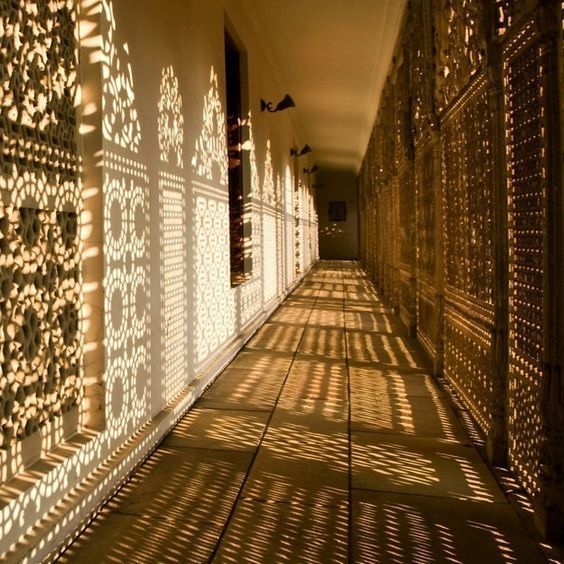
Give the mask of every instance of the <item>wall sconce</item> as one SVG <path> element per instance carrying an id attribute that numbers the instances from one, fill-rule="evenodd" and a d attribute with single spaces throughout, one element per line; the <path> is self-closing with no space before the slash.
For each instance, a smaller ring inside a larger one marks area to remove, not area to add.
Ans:
<path id="1" fill-rule="evenodd" d="M 298 149 L 292 148 L 290 150 L 290 154 L 291 156 L 300 157 L 306 154 L 311 152 L 312 150 L 310 146 L 306 144 L 298 153 Z"/>
<path id="2" fill-rule="evenodd" d="M 306 168 L 303 168 L 304 175 L 305 174 L 311 174 L 316 172 L 320 169 L 319 168 L 316 164 L 311 168 L 310 169 Z"/>
<path id="3" fill-rule="evenodd" d="M 287 109 L 295 106 L 295 102 L 289 94 L 286 94 L 284 98 L 274 107 L 272 102 L 267 102 L 262 98 L 260 102 L 261 108 L 261 112 L 267 111 L 273 113 Z"/>

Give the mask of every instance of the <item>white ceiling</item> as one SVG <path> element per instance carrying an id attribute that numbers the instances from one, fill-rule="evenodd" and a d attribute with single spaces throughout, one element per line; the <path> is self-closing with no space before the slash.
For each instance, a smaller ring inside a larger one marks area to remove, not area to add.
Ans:
<path id="1" fill-rule="evenodd" d="M 315 151 L 312 161 L 324 168 L 359 170 L 376 114 L 380 95 L 390 64 L 405 5 L 405 0 L 253 0 L 255 12 L 278 70 L 284 89 L 279 98 L 287 92 L 291 94 L 297 104 L 295 110 L 305 140 Z"/>

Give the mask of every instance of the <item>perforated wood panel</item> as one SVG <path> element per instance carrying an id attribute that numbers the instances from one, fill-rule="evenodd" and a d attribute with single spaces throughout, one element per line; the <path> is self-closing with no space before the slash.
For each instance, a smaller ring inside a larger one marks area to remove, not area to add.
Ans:
<path id="1" fill-rule="evenodd" d="M 493 233 L 492 200 L 493 178 L 491 115 L 485 77 L 481 76 L 474 84 L 473 88 L 456 104 L 442 128 L 441 134 L 443 181 L 445 266 L 445 282 L 448 287 L 487 304 L 493 304 Z"/>
<path id="2" fill-rule="evenodd" d="M 493 296 L 494 273 L 493 264 L 493 176 L 491 118 L 486 80 L 482 74 L 474 83 L 472 87 L 454 106 L 443 124 L 441 138 L 444 225 L 445 302 L 444 373 L 454 384 L 485 431 L 489 433 L 497 390 L 492 364 Z"/>
<path id="3" fill-rule="evenodd" d="M 434 359 L 438 346 L 438 332 L 439 314 L 436 296 L 437 290 L 437 259 L 436 252 L 437 238 L 436 211 L 437 199 L 441 196 L 434 191 L 441 185 L 437 182 L 440 172 L 437 165 L 435 141 L 429 136 L 417 145 L 415 165 L 417 219 L 416 223 L 417 259 L 417 333 L 430 354 Z"/>
<path id="4" fill-rule="evenodd" d="M 509 191 L 509 248 L 510 256 L 509 279 L 509 368 L 509 454 L 512 467 L 531 493 L 538 492 L 541 419 L 540 421 L 540 392 L 543 356 L 543 276 L 546 191 L 546 168 L 544 144 L 544 118 L 541 45 L 528 25 L 507 48 L 505 61 L 508 187 Z"/>
<path id="5" fill-rule="evenodd" d="M 433 2 L 434 12 L 436 59 L 436 67 L 437 71 L 435 92 L 437 108 L 440 112 L 447 106 L 460 94 L 462 90 L 479 71 L 484 58 L 484 42 L 485 38 L 484 19 L 484 3 L 473 0 L 445 0 L 441 2 Z"/>
<path id="6" fill-rule="evenodd" d="M 413 172 L 411 165 L 404 165 L 401 170 L 398 178 L 399 184 L 399 211 L 400 229 L 399 233 L 400 249 L 400 260 L 402 264 L 406 269 L 410 269 L 415 260 L 415 190 Z"/>
<path id="7" fill-rule="evenodd" d="M 434 181 L 435 176 L 434 165 L 435 160 L 434 147 L 429 139 L 426 144 L 418 151 L 416 159 L 417 218 L 417 265 L 419 277 L 429 280 L 435 276 L 436 263 L 435 244 L 436 237 L 435 228 L 435 213 L 436 199 L 439 195 L 434 190 L 436 185 Z"/>
<path id="8" fill-rule="evenodd" d="M 401 317 L 410 298 L 409 274 L 411 234 L 406 229 L 412 216 L 404 178 L 410 171 L 409 157 L 402 131 L 410 131 L 414 141 L 415 213 L 417 336 L 435 362 L 435 369 L 444 373 L 485 435 L 488 455 L 497 463 L 507 459 L 519 483 L 557 517 L 563 513 L 562 480 L 562 387 L 558 346 L 561 303 L 561 173 L 559 67 L 562 45 L 563 3 L 538 0 L 421 0 L 409 4 L 363 167 L 363 193 L 375 195 L 367 199 L 363 222 L 373 220 L 374 231 L 365 244 L 363 260 L 374 262 L 380 289 L 389 305 L 399 305 Z M 404 128 L 404 100 L 410 100 L 409 126 Z M 408 84 L 406 89 L 403 71 L 406 51 L 409 59 Z"/>
<path id="9" fill-rule="evenodd" d="M 527 3 L 530 5 L 532 4 L 530 0 L 495 0 L 496 24 L 496 31 L 499 36 L 504 36 L 507 32 L 523 14 Z"/>

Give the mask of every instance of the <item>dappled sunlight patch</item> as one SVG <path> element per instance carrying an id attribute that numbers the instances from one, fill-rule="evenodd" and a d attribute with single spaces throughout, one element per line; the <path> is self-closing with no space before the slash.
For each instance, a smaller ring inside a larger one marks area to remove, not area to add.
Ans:
<path id="1" fill-rule="evenodd" d="M 413 353 L 409 349 L 405 342 L 405 338 L 386 334 L 356 331 L 347 331 L 347 346 L 349 359 L 354 363 L 361 363 L 382 364 L 391 367 L 413 370 L 423 370 L 422 363 L 415 358 Z"/>
<path id="2" fill-rule="evenodd" d="M 317 398 L 336 400 L 346 398 L 347 394 L 347 371 L 344 362 L 328 360 L 324 361 L 307 360 L 300 356 L 294 360 L 283 390 L 281 395 L 282 399 Z"/>
<path id="3" fill-rule="evenodd" d="M 217 379 L 198 404 L 207 407 L 221 407 L 235 409 L 245 409 L 272 410 L 281 388 L 287 371 L 269 372 L 265 374 L 261 368 L 253 369 L 234 369 L 230 368 Z"/>
<path id="4" fill-rule="evenodd" d="M 238 505 L 232 520 L 219 548 L 217 559 L 222 562 L 232 563 L 247 562 L 301 562 L 305 564 L 318 564 L 322 562 L 348 562 L 348 518 L 346 506 L 338 507 L 294 503 L 272 503 L 268 501 L 242 501 Z"/>
<path id="5" fill-rule="evenodd" d="M 244 453 L 230 454 L 209 450 L 191 450 L 187 453 L 181 450 L 161 448 L 147 460 L 134 476 L 107 505 L 103 514 L 110 527 L 105 527 L 103 521 L 87 531 L 66 554 L 67 562 L 77 558 L 95 560 L 97 554 L 100 559 L 138 559 L 145 555 L 149 559 L 159 559 L 164 554 L 179 557 L 190 547 L 210 557 L 237 494 L 250 461 L 250 455 Z M 116 527 L 120 534 L 111 534 Z M 156 524 L 154 528 L 146 528 L 151 523 Z"/>
<path id="6" fill-rule="evenodd" d="M 505 500 L 494 479 L 475 450 L 446 440 L 395 436 L 383 434 L 354 432 L 352 452 L 353 458 L 353 487 L 377 490 L 394 491 L 424 495 L 433 495 L 485 502 L 504 502 Z"/>
<path id="7" fill-rule="evenodd" d="M 341 329 L 330 329 L 311 327 L 306 327 L 302 340 L 298 349 L 298 354 L 302 357 L 310 357 L 317 356 L 323 359 L 335 359 L 337 360 L 345 358 L 345 332 Z"/>
<path id="8" fill-rule="evenodd" d="M 417 562 L 430 564 L 436 562 L 451 562 L 457 564 L 474 561 L 479 547 L 479 558 L 485 562 L 504 562 L 509 563 L 523 561 L 539 563 L 543 561 L 541 554 L 510 506 L 485 504 L 474 502 L 419 496 L 407 496 L 399 494 L 366 492 L 353 492 L 353 542 L 352 551 L 354 561 L 371 561 L 396 563 Z"/>
<path id="9" fill-rule="evenodd" d="M 246 350 L 257 350 L 284 352 L 291 352 L 295 351 L 302 336 L 303 332 L 303 328 L 297 325 L 296 326 L 271 323 L 267 323 L 261 327 L 249 341 L 246 345 Z"/>
<path id="10" fill-rule="evenodd" d="M 196 409 L 191 410 L 176 426 L 165 440 L 164 445 L 169 447 L 196 448 L 207 448 L 223 450 L 254 451 L 258 446 L 259 441 L 262 437 L 268 417 L 268 413 L 252 411 L 207 409 Z"/>

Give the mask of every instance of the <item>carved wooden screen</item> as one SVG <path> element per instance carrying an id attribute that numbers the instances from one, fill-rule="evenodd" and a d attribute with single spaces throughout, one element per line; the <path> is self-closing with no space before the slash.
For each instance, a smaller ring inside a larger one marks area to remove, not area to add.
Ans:
<path id="1" fill-rule="evenodd" d="M 363 161 L 359 174 L 358 179 L 359 207 L 359 254 L 361 262 L 366 266 L 367 262 L 367 238 L 366 221 L 367 219 L 366 212 L 368 204 L 368 200 L 366 191 L 367 187 L 366 176 L 365 161 Z"/>
<path id="2" fill-rule="evenodd" d="M 484 58 L 483 47 L 485 36 L 484 23 L 484 3 L 474 0 L 444 0 L 440 2 L 433 2 L 435 9 L 434 13 L 436 65 L 437 72 L 436 76 L 435 91 L 437 110 L 441 112 L 458 97 L 470 80 L 478 74 Z"/>
<path id="3" fill-rule="evenodd" d="M 535 3 L 530 0 L 495 0 L 495 8 L 496 16 L 495 20 L 496 28 L 496 32 L 499 37 L 504 36 L 515 23 L 516 20 L 523 16 L 528 3 L 528 9 Z"/>
<path id="4" fill-rule="evenodd" d="M 400 263 L 399 286 L 399 300 L 401 317 L 409 329 L 414 331 L 415 327 L 415 200 L 415 193 L 413 161 L 406 159 L 402 164 L 398 174 L 399 210 L 399 259 Z"/>
<path id="5" fill-rule="evenodd" d="M 482 74 L 450 110 L 441 127 L 442 179 L 443 183 L 445 291 L 444 364 L 445 375 L 455 386 L 486 433 L 489 433 L 496 408 L 498 388 L 492 369 L 492 335 L 494 320 L 493 293 L 493 230 L 492 203 L 493 173 L 491 120 L 486 79 Z"/>
<path id="6" fill-rule="evenodd" d="M 377 233 L 372 251 L 380 273 L 379 285 L 385 298 L 402 312 L 409 301 L 407 279 L 412 259 L 408 226 L 412 218 L 409 173 L 415 177 L 415 211 L 417 335 L 436 362 L 435 369 L 445 375 L 486 435 L 488 456 L 496 463 L 507 458 L 520 484 L 538 500 L 539 523 L 543 523 L 543 510 L 560 532 L 564 501 L 559 471 L 562 466 L 561 432 L 564 424 L 559 339 L 562 323 L 552 317 L 561 307 L 561 74 L 563 3 L 550 0 L 422 0 L 410 3 L 383 95 L 372 136 L 373 173 L 366 182 L 376 189 L 372 207 Z M 409 132 L 414 142 L 414 167 L 410 165 L 401 131 L 406 99 L 410 104 Z M 405 48 L 409 53 L 409 86 L 402 83 Z"/>
<path id="7" fill-rule="evenodd" d="M 506 104 L 507 160 L 509 199 L 509 254 L 510 258 L 509 279 L 509 426 L 509 456 L 511 466 L 530 493 L 538 492 L 541 425 L 540 416 L 540 395 L 543 355 L 543 277 L 546 189 L 545 133 L 543 89 L 542 46 L 530 23 L 506 46 L 504 60 Z"/>
<path id="8" fill-rule="evenodd" d="M 397 229 L 398 249 L 397 253 L 398 267 L 398 300 L 401 318 L 410 331 L 415 332 L 415 196 L 413 154 L 410 120 L 411 116 L 409 68 L 409 52 L 405 44 L 398 52 L 397 74 L 394 86 L 395 114 L 395 170 L 397 185 L 397 216 L 398 222 Z M 405 28 L 402 37 L 405 42 L 405 33 L 410 28 Z"/>
<path id="9" fill-rule="evenodd" d="M 74 2 L 31 2 L 2 0 L 0 4 L 0 68 L 3 74 L 1 82 L 0 141 L 2 148 L 0 176 L 0 195 L 3 203 L 0 207 L 0 314 L 0 444 L 6 448 L 38 431 L 41 426 L 61 424 L 65 413 L 76 408 L 81 396 L 81 341 L 79 320 L 81 287 L 81 260 L 79 252 L 78 223 L 80 208 L 80 170 L 76 136 L 75 98 L 77 73 L 76 16 Z"/>
<path id="10" fill-rule="evenodd" d="M 432 33 L 433 26 L 432 21 L 431 0 L 423 0 L 412 4 L 409 21 L 410 31 L 409 47 L 410 51 L 410 84 L 411 106 L 411 127 L 416 146 L 423 135 L 428 132 L 429 127 L 436 125 L 436 116 L 434 110 L 434 102 L 433 98 L 435 85 L 434 62 L 433 54 L 434 48 Z"/>
<path id="11" fill-rule="evenodd" d="M 392 239 L 389 234 L 393 232 L 393 220 L 392 191 L 391 186 L 387 186 L 381 189 L 379 200 L 378 213 L 379 235 L 379 242 L 382 259 L 383 275 L 383 291 L 386 298 L 390 298 L 393 291 L 393 253 L 394 247 Z"/>
<path id="12" fill-rule="evenodd" d="M 431 357 L 435 359 L 439 345 L 439 312 L 436 298 L 437 288 L 437 258 L 436 254 L 437 238 L 437 219 L 436 214 L 437 200 L 440 196 L 440 185 L 438 181 L 440 171 L 438 167 L 436 136 L 429 135 L 417 146 L 415 163 L 417 214 L 416 230 L 417 234 L 417 334 Z"/>

